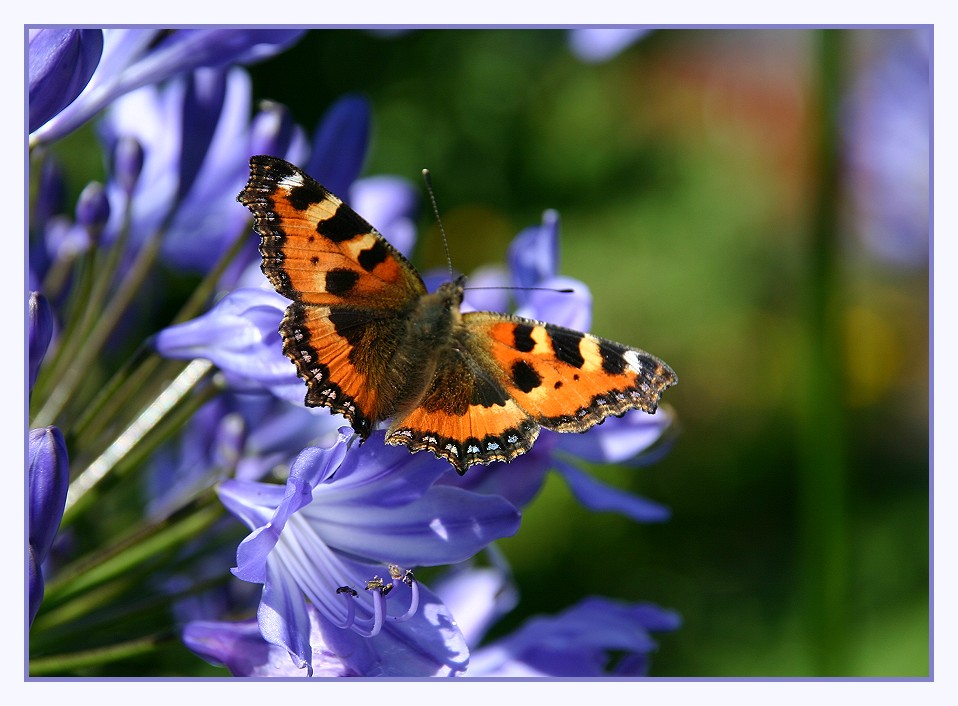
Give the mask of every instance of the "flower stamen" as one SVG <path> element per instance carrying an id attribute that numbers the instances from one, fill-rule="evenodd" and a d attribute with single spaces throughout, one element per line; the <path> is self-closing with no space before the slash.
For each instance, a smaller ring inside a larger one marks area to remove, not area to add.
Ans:
<path id="1" fill-rule="evenodd" d="M 358 591 L 347 585 L 337 587 L 336 593 L 345 596 L 347 615 L 342 623 L 336 622 L 338 628 L 351 629 L 358 634 L 365 637 L 373 637 L 379 634 L 387 618 L 393 622 L 404 622 L 410 619 L 419 611 L 420 595 L 418 584 L 411 570 L 404 570 L 393 563 L 388 566 L 391 580 L 387 581 L 377 575 L 365 582 L 364 589 L 372 593 L 373 615 L 368 623 L 357 620 L 355 604 L 352 600 L 358 597 Z M 396 616 L 389 616 L 385 608 L 385 600 L 401 582 L 410 588 L 410 605 L 404 614 Z"/>

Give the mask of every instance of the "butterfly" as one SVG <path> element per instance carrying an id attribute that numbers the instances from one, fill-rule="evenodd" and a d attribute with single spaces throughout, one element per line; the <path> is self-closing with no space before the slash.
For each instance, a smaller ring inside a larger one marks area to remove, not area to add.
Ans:
<path id="1" fill-rule="evenodd" d="M 430 294 L 414 266 L 379 233 L 337 197 L 297 167 L 274 156 L 252 156 L 248 183 L 237 199 L 253 213 L 263 271 L 277 292 L 291 300 L 280 327 L 284 350 L 307 385 L 306 406 L 326 407 L 345 416 L 363 441 L 380 422 L 390 419 L 385 442 L 405 446 L 412 452 L 428 450 L 464 474 L 471 465 L 510 460 L 530 450 L 541 428 L 562 432 L 582 432 L 612 416 L 635 408 L 654 414 L 662 391 L 678 382 L 669 365 L 639 349 L 552 324 L 493 312 L 460 312 L 464 291 L 464 277 L 444 283 Z"/>

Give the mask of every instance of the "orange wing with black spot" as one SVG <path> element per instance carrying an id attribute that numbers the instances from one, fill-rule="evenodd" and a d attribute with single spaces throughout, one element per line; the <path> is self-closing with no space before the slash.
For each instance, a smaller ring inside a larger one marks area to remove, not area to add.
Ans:
<path id="1" fill-rule="evenodd" d="M 412 451 L 427 449 L 449 461 L 462 474 L 473 464 L 510 460 L 530 449 L 541 427 L 560 432 L 584 432 L 612 415 L 620 416 L 632 408 L 654 414 L 663 391 L 679 380 L 670 367 L 650 353 L 612 341 L 551 324 L 489 312 L 464 313 L 460 329 L 453 335 L 456 342 L 440 360 L 430 389 L 408 415 L 394 419 L 385 440 L 392 444 L 406 444 Z"/>

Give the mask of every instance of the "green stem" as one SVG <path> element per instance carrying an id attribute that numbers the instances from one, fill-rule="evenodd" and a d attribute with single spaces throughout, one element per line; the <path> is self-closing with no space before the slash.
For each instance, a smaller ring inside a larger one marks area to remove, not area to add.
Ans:
<path id="1" fill-rule="evenodd" d="M 35 659 L 30 662 L 30 675 L 35 677 L 55 675 L 66 676 L 75 671 L 147 654 L 155 650 L 160 642 L 156 637 L 148 637 L 105 647 Z"/>
<path id="2" fill-rule="evenodd" d="M 818 119 L 812 122 L 821 129 L 814 142 L 815 184 L 814 207 L 805 292 L 804 369 L 799 378 L 800 487 L 799 499 L 803 530 L 803 607 L 815 676 L 843 676 L 848 668 L 849 596 L 847 493 L 848 471 L 844 440 L 844 389 L 841 365 L 843 358 L 840 321 L 842 298 L 839 259 L 838 217 L 840 183 L 838 117 L 845 32 L 838 30 L 824 30 L 819 34 L 818 71 Z"/>
<path id="3" fill-rule="evenodd" d="M 175 522 L 165 522 L 137 532 L 120 543 L 94 557 L 66 567 L 61 573 L 47 588 L 43 602 L 55 607 L 73 597 L 120 577 L 152 559 L 157 555 L 175 548 L 212 525 L 223 513 L 222 507 L 215 503 L 206 506 Z"/>
<path id="4" fill-rule="evenodd" d="M 248 226 L 244 226 L 243 230 L 234 240 L 230 247 L 211 270 L 207 274 L 193 292 L 190 298 L 174 319 L 172 324 L 180 323 L 196 316 L 199 311 L 210 299 L 222 275 L 230 264 L 241 251 L 248 238 Z"/>
<path id="5" fill-rule="evenodd" d="M 46 426 L 54 423 L 77 387 L 89 373 L 90 369 L 116 325 L 141 287 L 158 254 L 162 238 L 162 231 L 158 231 L 143 246 L 138 253 L 127 275 L 102 313 L 93 329 L 76 352 L 33 422 L 33 426 Z"/>
<path id="6" fill-rule="evenodd" d="M 112 471 L 123 461 L 127 463 L 135 457 L 130 454 L 143 440 L 152 431 L 163 421 L 169 430 L 183 423 L 214 393 L 209 391 L 204 395 L 194 395 L 191 403 L 181 410 L 172 423 L 165 418 L 212 368 L 212 364 L 204 360 L 193 360 L 170 384 L 113 442 L 76 477 L 69 487 L 61 526 L 65 526 L 73 520 L 81 508 L 81 500 Z M 162 440 L 163 435 L 158 435 L 153 442 L 153 447 Z M 143 455 L 142 447 L 138 452 L 139 456 Z"/>

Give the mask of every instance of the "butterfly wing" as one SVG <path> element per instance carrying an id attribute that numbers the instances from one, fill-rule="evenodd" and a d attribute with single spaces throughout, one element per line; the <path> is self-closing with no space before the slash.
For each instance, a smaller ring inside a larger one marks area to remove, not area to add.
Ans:
<path id="1" fill-rule="evenodd" d="M 502 385 L 507 394 L 542 427 L 559 432 L 582 432 L 601 422 L 610 415 L 620 415 L 633 408 L 654 414 L 662 391 L 677 383 L 677 377 L 667 364 L 644 351 L 588 334 L 546 323 L 488 312 L 465 313 L 463 321 L 476 350 L 482 353 L 487 364 L 496 368 Z"/>
<path id="2" fill-rule="evenodd" d="M 280 327 L 285 353 L 296 365 L 299 374 L 307 383 L 306 405 L 325 406 L 345 415 L 358 433 L 367 436 L 373 424 L 393 412 L 390 359 L 403 332 L 403 312 L 427 290 L 412 265 L 369 224 L 343 202 L 293 164 L 271 156 L 253 156 L 250 161 L 250 178 L 238 198 L 254 215 L 254 228 L 261 238 L 262 270 L 277 291 L 292 301 Z"/>
<path id="3" fill-rule="evenodd" d="M 491 312 L 466 312 L 451 346 L 441 354 L 430 387 L 412 410 L 395 418 L 387 434 L 387 443 L 407 445 L 412 452 L 427 449 L 450 462 L 461 475 L 472 465 L 512 459 L 530 449 L 542 427 L 561 432 L 583 432 L 607 418 L 635 408 L 654 414 L 662 391 L 678 381 L 674 373 L 664 362 L 641 350 L 562 327 Z"/>
<path id="4" fill-rule="evenodd" d="M 448 347 L 440 354 L 431 383 L 413 408 L 404 414 L 397 414 L 387 432 L 386 443 L 406 445 L 411 452 L 430 449 L 436 456 L 447 459 L 461 475 L 472 465 L 497 461 L 508 461 L 529 450 L 538 435 L 539 425 L 505 391 L 497 374 L 479 361 L 467 345 L 467 338 L 461 330 L 456 345 Z"/>

